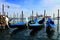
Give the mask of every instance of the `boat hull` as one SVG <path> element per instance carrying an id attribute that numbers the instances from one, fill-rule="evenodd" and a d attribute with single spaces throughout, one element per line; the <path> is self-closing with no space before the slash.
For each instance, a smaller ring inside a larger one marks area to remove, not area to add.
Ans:
<path id="1" fill-rule="evenodd" d="M 53 27 L 47 27 L 46 29 L 47 37 L 50 38 L 54 35 L 54 32 Z"/>
<path id="2" fill-rule="evenodd" d="M 8 25 L 11 27 L 9 28 L 16 28 L 23 29 L 27 27 L 26 24 L 22 25 L 10 25 L 12 24 Z"/>
<path id="3" fill-rule="evenodd" d="M 40 25 L 30 26 L 29 24 L 29 29 L 41 29 L 45 26 L 44 25 Z"/>
<path id="4" fill-rule="evenodd" d="M 29 26 L 29 29 L 33 29 L 32 30 L 30 33 L 31 37 L 32 36 L 36 35 L 37 32 L 43 28 L 44 28 L 44 25 L 32 25 L 34 26 Z"/>

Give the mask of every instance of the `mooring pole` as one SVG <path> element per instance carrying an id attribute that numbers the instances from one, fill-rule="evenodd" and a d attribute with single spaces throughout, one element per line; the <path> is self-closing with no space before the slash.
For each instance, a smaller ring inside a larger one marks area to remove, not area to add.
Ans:
<path id="1" fill-rule="evenodd" d="M 8 10 L 10 7 L 11 6 L 7 6 Z M 7 11 L 7 15 L 8 17 L 8 13 Z"/>
<path id="2" fill-rule="evenodd" d="M 5 15 L 4 10 L 4 4 L 2 4 L 2 15 Z"/>
<path id="3" fill-rule="evenodd" d="M 8 16 L 8 11 L 7 13 L 7 18 Z"/>
<path id="4" fill-rule="evenodd" d="M 1 11 L 0 14 L 1 16 Z"/>
<path id="5" fill-rule="evenodd" d="M 46 10 L 44 10 L 44 17 L 45 19 Z"/>
<path id="6" fill-rule="evenodd" d="M 22 13 L 22 22 L 24 18 L 23 17 L 23 10 Z"/>
<path id="7" fill-rule="evenodd" d="M 38 12 L 36 12 L 36 18 L 38 18 Z"/>
<path id="8" fill-rule="evenodd" d="M 46 10 L 44 10 L 44 20 L 45 22 L 45 18 Z M 45 30 L 46 30 L 46 26 L 44 21 Z"/>
<path id="9" fill-rule="evenodd" d="M 59 8 L 58 10 L 58 21 L 57 28 L 58 36 L 59 38 Z"/>
<path id="10" fill-rule="evenodd" d="M 55 20 L 55 14 L 53 12 L 53 20 Z"/>
<path id="11" fill-rule="evenodd" d="M 14 20 L 13 23 L 15 23 L 15 20 L 16 16 L 14 12 L 13 16 Z"/>
<path id="12" fill-rule="evenodd" d="M 17 22 L 18 20 L 18 12 L 17 14 Z"/>
<path id="13" fill-rule="evenodd" d="M 32 11 L 32 21 L 33 19 L 33 9 Z"/>

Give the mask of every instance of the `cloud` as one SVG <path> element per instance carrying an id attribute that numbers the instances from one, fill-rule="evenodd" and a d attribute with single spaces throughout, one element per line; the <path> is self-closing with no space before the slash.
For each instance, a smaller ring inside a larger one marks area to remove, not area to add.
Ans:
<path id="1" fill-rule="evenodd" d="M 0 2 L 4 2 L 6 0 L 0 0 Z"/>
<path id="2" fill-rule="evenodd" d="M 7 8 L 5 7 L 6 9 L 5 10 L 6 12 L 9 11 L 9 14 L 11 14 L 12 13 L 13 14 L 15 12 L 15 13 L 18 13 L 21 14 L 21 12 L 23 9 L 24 13 L 27 18 L 27 16 L 30 16 L 32 10 L 34 11 L 34 16 L 36 14 L 36 11 L 38 11 L 38 14 L 43 14 L 45 9 L 46 10 L 46 14 L 52 16 L 54 12 L 57 15 L 57 10 L 60 9 L 60 0 L 57 1 L 57 0 L 26 0 L 24 1 L 24 5 L 23 4 L 20 5 L 20 4 L 14 4 L 14 3 L 5 2 L 5 0 L 3 2 L 0 2 L 0 4 L 4 4 L 6 6 L 8 5 L 10 6 L 9 10 L 7 10 Z M 1 7 L 0 8 L 1 9 Z M 1 0 L 0 0 L 1 1 Z M 23 3 L 23 2 L 22 2 Z M 0 5 L 1 6 L 1 5 Z"/>
<path id="3" fill-rule="evenodd" d="M 19 5 L 11 3 L 4 2 L 0 2 L 0 12 L 2 12 L 2 5 L 3 3 L 5 8 L 4 9 L 6 10 L 3 10 L 7 13 L 8 12 L 10 17 L 10 14 L 12 17 L 15 12 L 15 14 L 19 13 L 18 17 L 19 16 L 20 16 L 22 10 L 23 10 L 25 14 L 27 10 L 28 9 L 23 8 Z M 8 10 L 7 6 L 11 6 L 10 7 Z"/>
<path id="4" fill-rule="evenodd" d="M 41 4 L 37 4 L 41 6 L 38 6 L 42 9 L 45 9 L 47 11 L 46 14 L 52 16 L 53 16 L 53 14 L 54 12 L 56 16 L 57 14 L 57 10 L 60 9 L 60 0 L 43 0 L 39 3 Z"/>

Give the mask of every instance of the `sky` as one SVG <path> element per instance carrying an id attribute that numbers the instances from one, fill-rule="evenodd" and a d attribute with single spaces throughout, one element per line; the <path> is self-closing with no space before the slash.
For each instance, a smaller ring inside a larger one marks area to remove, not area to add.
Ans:
<path id="1" fill-rule="evenodd" d="M 5 8 L 4 12 L 5 10 L 5 12 L 9 12 L 9 16 L 13 16 L 15 13 L 17 15 L 18 12 L 19 15 L 18 16 L 20 16 L 22 9 L 24 12 L 24 17 L 27 17 L 31 15 L 32 9 L 34 13 L 35 16 L 37 11 L 39 15 L 42 14 L 43 15 L 44 14 L 44 10 L 46 10 L 46 15 L 51 16 L 53 16 L 53 12 L 54 13 L 56 17 L 57 15 L 57 10 L 60 9 L 60 0 L 0 0 L 0 13 L 2 10 L 2 4 L 4 4 Z M 10 7 L 8 10 L 7 6 L 11 6 Z"/>

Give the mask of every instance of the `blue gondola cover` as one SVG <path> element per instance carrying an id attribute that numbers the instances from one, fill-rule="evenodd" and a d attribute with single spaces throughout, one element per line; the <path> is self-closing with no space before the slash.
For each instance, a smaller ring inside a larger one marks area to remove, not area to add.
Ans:
<path id="1" fill-rule="evenodd" d="M 25 25 L 27 23 L 25 22 L 17 22 L 14 24 L 10 24 L 13 25 Z"/>
<path id="2" fill-rule="evenodd" d="M 34 19 L 35 24 L 38 20 L 37 18 L 34 18 Z"/>
<path id="3" fill-rule="evenodd" d="M 28 24 L 31 26 L 37 26 L 37 27 L 41 25 L 37 23 L 35 24 Z"/>
<path id="4" fill-rule="evenodd" d="M 56 25 L 51 23 L 51 22 L 54 22 L 54 21 L 52 21 L 52 19 L 50 18 L 48 18 L 46 23 L 46 27 L 50 26 L 50 27 L 54 27 Z M 48 23 L 48 22 L 50 22 Z M 49 24 L 50 23 L 50 24 Z"/>

